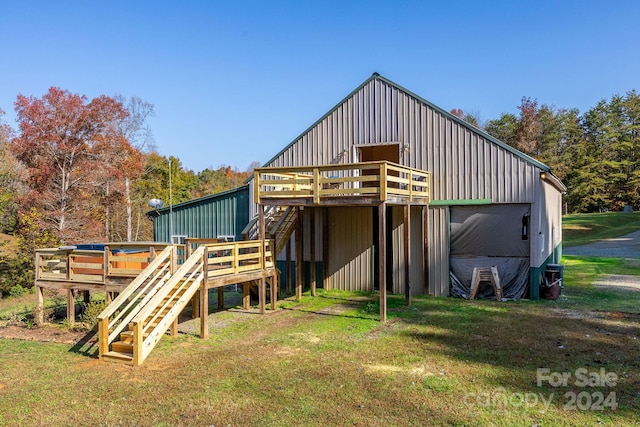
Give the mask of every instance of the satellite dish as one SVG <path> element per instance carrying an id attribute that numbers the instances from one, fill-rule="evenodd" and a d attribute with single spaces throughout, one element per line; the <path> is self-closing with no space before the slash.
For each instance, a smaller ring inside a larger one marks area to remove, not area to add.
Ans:
<path id="1" fill-rule="evenodd" d="M 163 207 L 163 203 L 161 200 L 154 198 L 149 201 L 149 206 L 154 209 L 159 209 Z"/>

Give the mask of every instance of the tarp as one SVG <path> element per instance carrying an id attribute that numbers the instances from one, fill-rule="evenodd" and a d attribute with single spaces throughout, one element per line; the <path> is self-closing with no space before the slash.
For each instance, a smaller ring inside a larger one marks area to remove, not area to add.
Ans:
<path id="1" fill-rule="evenodd" d="M 474 267 L 486 267 L 497 266 L 503 291 L 503 297 L 509 299 L 518 299 L 525 296 L 529 280 L 530 252 L 529 221 L 530 209 L 529 205 L 517 204 L 502 204 L 477 206 L 451 206 L 450 215 L 451 232 L 450 239 L 450 271 L 451 285 L 450 294 L 454 296 L 468 298 L 470 292 L 471 280 Z M 481 284 L 477 296 L 479 298 L 495 298 L 494 291 L 490 284 Z"/>

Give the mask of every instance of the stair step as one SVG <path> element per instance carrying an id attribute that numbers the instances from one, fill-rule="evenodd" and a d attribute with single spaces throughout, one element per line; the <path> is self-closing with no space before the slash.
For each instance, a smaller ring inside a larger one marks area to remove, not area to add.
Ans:
<path id="1" fill-rule="evenodd" d="M 129 343 L 121 341 L 117 341 L 112 343 L 112 350 L 115 352 L 132 355 L 133 353 L 133 343 Z"/>
<path id="2" fill-rule="evenodd" d="M 110 351 L 102 355 L 102 360 L 112 362 L 129 363 L 133 362 L 133 354 L 123 353 L 114 351 Z"/>

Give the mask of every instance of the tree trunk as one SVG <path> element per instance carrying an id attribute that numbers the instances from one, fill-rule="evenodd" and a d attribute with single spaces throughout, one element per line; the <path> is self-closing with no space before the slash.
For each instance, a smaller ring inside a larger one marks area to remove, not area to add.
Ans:
<path id="1" fill-rule="evenodd" d="M 127 235 L 127 242 L 132 242 L 132 209 L 131 205 L 130 184 L 129 177 L 125 177 L 125 193 L 126 213 Z"/>

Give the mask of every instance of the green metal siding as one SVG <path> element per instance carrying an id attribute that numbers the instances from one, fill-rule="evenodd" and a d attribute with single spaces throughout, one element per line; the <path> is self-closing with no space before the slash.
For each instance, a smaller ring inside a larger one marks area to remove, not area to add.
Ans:
<path id="1" fill-rule="evenodd" d="M 531 267 L 529 271 L 530 297 L 531 300 L 539 300 L 540 296 L 540 285 L 542 282 L 543 275 L 546 268 L 547 264 L 555 264 L 559 263 L 562 257 L 562 243 L 561 243 L 555 247 L 553 253 L 547 258 L 543 264 L 538 267 Z"/>
<path id="2" fill-rule="evenodd" d="M 249 221 L 249 189 L 247 185 L 237 189 L 224 192 L 172 206 L 172 209 L 164 208 L 158 211 L 159 215 L 154 220 L 154 241 L 166 242 L 170 240 L 169 231 L 170 211 L 173 210 L 173 235 L 183 235 L 196 238 L 215 238 L 219 236 L 234 236 L 236 240 L 240 240 L 242 231 Z"/>

